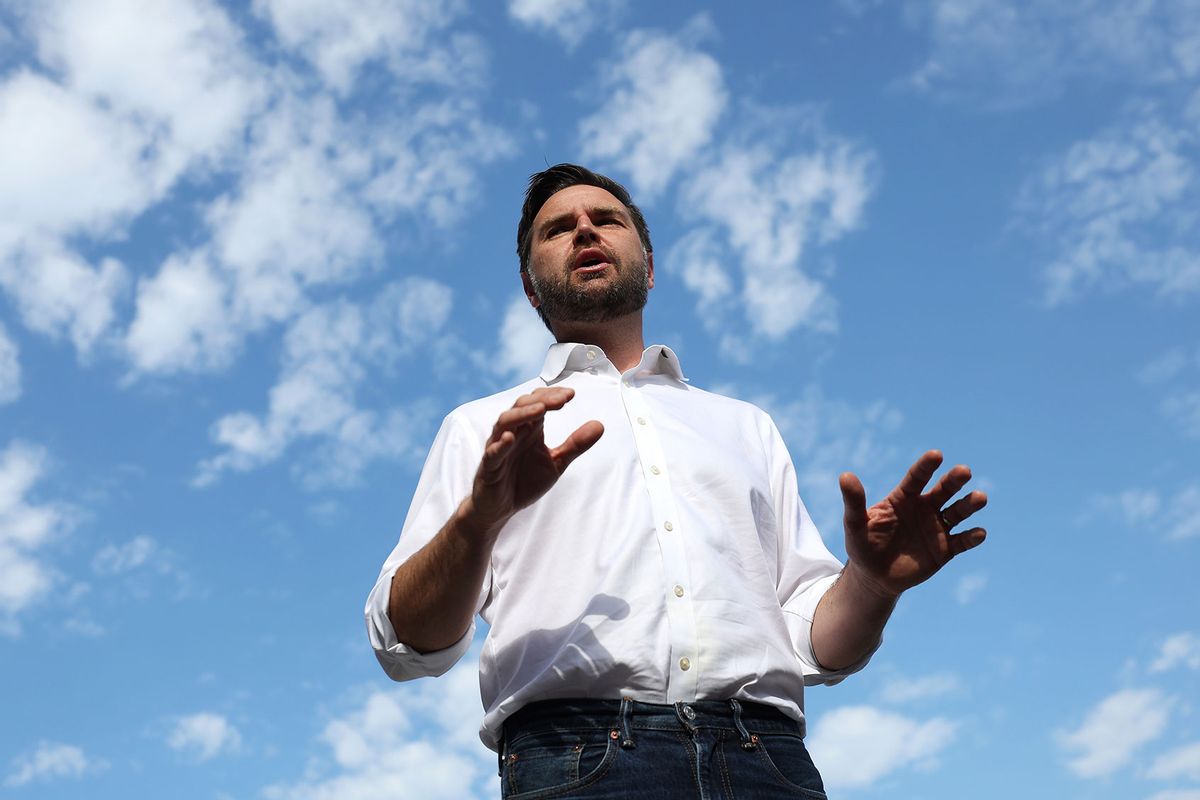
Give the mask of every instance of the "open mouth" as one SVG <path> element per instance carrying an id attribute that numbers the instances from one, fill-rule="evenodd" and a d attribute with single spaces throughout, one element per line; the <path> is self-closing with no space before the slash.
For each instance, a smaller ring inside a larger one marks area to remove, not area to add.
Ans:
<path id="1" fill-rule="evenodd" d="M 608 267 L 610 263 L 605 253 L 597 248 L 589 248 L 578 255 L 575 260 L 573 270 L 585 274 L 592 274 L 601 272 Z"/>

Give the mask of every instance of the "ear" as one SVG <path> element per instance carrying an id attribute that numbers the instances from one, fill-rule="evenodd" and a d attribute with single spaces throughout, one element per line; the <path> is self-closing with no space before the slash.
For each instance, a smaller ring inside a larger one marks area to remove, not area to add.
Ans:
<path id="1" fill-rule="evenodd" d="M 654 261 L 653 252 L 649 252 L 647 255 L 647 282 L 648 288 L 654 288 Z"/>
<path id="2" fill-rule="evenodd" d="M 524 269 L 520 273 L 523 289 L 531 306 L 535 309 L 539 307 L 540 302 L 535 293 L 528 274 Z"/>

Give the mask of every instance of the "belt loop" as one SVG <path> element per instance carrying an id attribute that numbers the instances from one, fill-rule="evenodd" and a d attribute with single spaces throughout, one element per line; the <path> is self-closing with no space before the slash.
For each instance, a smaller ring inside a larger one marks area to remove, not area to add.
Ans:
<path id="1" fill-rule="evenodd" d="M 736 728 L 742 740 L 742 748 L 745 750 L 752 750 L 756 748 L 758 743 L 758 737 L 749 733 L 742 720 L 742 708 L 740 703 L 735 699 L 731 699 L 729 702 L 733 712 L 733 720 Z"/>
<path id="2" fill-rule="evenodd" d="M 636 746 L 632 736 L 631 721 L 633 706 L 633 702 L 631 698 L 627 696 L 622 698 L 619 713 L 622 737 L 621 746 L 624 749 L 632 749 Z"/>

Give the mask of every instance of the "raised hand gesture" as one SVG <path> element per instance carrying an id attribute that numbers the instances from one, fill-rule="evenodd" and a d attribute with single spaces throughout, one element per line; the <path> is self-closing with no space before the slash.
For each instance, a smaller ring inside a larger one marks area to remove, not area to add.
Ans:
<path id="1" fill-rule="evenodd" d="M 514 513 L 536 501 L 550 489 L 573 460 L 594 445 L 603 433 L 603 424 L 594 420 L 586 422 L 577 429 L 558 447 L 548 448 L 544 440 L 543 422 L 547 411 L 561 409 L 574 395 L 573 388 L 539 388 L 519 398 L 512 407 L 500 415 L 485 445 L 484 453 L 476 473 L 470 500 L 473 516 L 491 530 L 496 530 Z"/>
<path id="2" fill-rule="evenodd" d="M 880 593 L 894 596 L 928 579 L 955 556 L 982 543 L 987 535 L 983 528 L 977 527 L 955 534 L 950 531 L 987 504 L 987 496 L 981 491 L 972 491 L 949 506 L 944 505 L 971 479 L 970 469 L 964 465 L 953 466 L 927 493 L 921 493 L 942 462 L 942 453 L 932 449 L 919 458 L 896 487 L 882 500 L 867 509 L 863 485 L 853 473 L 842 473 L 840 482 L 845 508 L 844 524 L 846 549 L 850 565 Z"/>

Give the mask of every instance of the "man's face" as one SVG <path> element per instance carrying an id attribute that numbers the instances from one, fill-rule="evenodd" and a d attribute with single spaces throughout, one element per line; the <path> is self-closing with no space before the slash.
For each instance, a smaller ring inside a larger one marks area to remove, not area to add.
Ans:
<path id="1" fill-rule="evenodd" d="M 533 305 L 540 308 L 550 319 L 569 322 L 602 322 L 638 311 L 645 306 L 648 291 L 653 285 L 653 259 L 643 248 L 631 215 L 622 203 L 605 189 L 578 184 L 551 195 L 533 220 L 528 273 L 524 280 L 526 293 Z"/>

